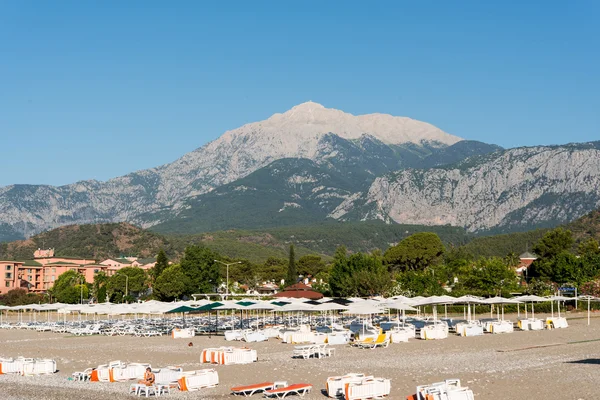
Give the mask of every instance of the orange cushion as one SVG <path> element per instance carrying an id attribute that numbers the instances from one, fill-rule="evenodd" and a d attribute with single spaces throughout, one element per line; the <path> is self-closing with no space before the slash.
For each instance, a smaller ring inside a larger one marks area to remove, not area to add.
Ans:
<path id="1" fill-rule="evenodd" d="M 313 385 L 309 384 L 299 383 L 301 384 L 295 384 L 282 388 L 267 391 L 270 393 L 281 393 L 306 388 L 313 387 L 311 386 Z"/>
<path id="2" fill-rule="evenodd" d="M 272 387 L 275 384 L 272 382 L 264 382 L 262 383 L 244 386 L 235 387 L 230 390 L 234 392 L 244 391 L 262 388 Z"/>

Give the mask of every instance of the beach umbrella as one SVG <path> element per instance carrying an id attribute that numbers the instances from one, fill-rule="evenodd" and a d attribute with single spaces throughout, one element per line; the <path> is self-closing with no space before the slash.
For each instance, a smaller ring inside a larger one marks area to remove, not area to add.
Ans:
<path id="1" fill-rule="evenodd" d="M 535 318 L 534 303 L 537 302 L 544 302 L 549 300 L 546 298 L 534 295 L 522 295 L 524 296 L 519 296 L 514 298 L 514 299 L 525 303 L 530 302 L 532 307 L 532 318 Z M 526 319 L 527 317 L 527 307 L 525 307 L 526 311 Z"/>
<path id="2" fill-rule="evenodd" d="M 501 305 L 502 307 L 502 320 L 504 320 L 504 305 L 507 304 L 520 304 L 522 303 L 518 300 L 514 299 L 510 299 L 497 296 L 491 298 L 485 299 L 480 302 L 483 304 L 488 304 L 493 305 L 491 304 Z"/>
<path id="3" fill-rule="evenodd" d="M 551 301 L 551 313 L 552 317 L 554 316 L 553 311 L 553 301 L 557 301 L 558 313 L 558 317 L 560 318 L 561 317 L 560 312 L 560 301 L 567 301 L 574 300 L 572 299 L 574 298 L 557 295 L 552 295 L 554 296 L 548 296 L 547 299 Z"/>
<path id="4" fill-rule="evenodd" d="M 599 301 L 600 299 L 596 297 L 587 295 L 583 295 L 578 297 L 579 300 L 583 300 L 588 302 L 587 317 L 587 321 L 588 327 L 590 324 L 590 305 L 591 301 Z"/>
<path id="5" fill-rule="evenodd" d="M 475 305 L 478 304 L 486 304 L 481 302 L 485 299 L 471 295 L 465 295 L 455 299 L 455 304 L 466 304 L 467 306 L 467 313 L 466 318 L 469 322 L 470 321 L 475 317 L 475 309 L 473 306 L 473 315 L 471 315 L 471 304 Z"/>

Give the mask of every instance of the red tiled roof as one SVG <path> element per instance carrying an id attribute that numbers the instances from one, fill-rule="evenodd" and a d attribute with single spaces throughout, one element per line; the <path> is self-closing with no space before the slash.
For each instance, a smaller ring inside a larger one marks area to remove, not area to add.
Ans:
<path id="1" fill-rule="evenodd" d="M 320 299 L 324 297 L 322 293 L 316 292 L 312 290 L 285 290 L 285 291 L 274 294 L 273 297 L 278 297 L 299 298 L 316 299 Z"/>

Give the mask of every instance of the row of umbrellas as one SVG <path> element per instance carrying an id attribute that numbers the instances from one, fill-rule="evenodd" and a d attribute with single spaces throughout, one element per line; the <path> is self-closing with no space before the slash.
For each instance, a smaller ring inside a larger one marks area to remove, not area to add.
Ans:
<path id="1" fill-rule="evenodd" d="M 575 300 L 571 297 L 557 296 L 545 297 L 530 295 L 508 298 L 498 297 L 484 298 L 468 295 L 460 297 L 445 296 L 413 297 L 396 296 L 391 298 L 367 299 L 359 298 L 337 299 L 325 298 L 318 301 L 294 298 L 280 298 L 270 301 L 259 300 L 245 301 L 239 301 L 227 300 L 218 302 L 206 300 L 196 300 L 172 302 L 162 302 L 154 300 L 139 303 L 125 304 L 102 303 L 94 304 L 64 304 L 60 303 L 46 304 L 34 304 L 10 307 L 6 306 L 0 306 L 0 310 L 15 311 L 31 310 L 36 311 L 55 311 L 59 313 L 73 313 L 107 315 L 142 314 L 192 313 L 225 310 L 260 310 L 282 312 L 303 312 L 340 311 L 347 314 L 379 314 L 389 309 L 404 311 L 417 311 L 416 307 L 444 305 L 465 305 L 469 306 L 480 304 L 495 305 L 518 304 L 534 303 Z M 592 296 L 579 296 L 579 300 L 596 301 L 600 299 Z"/>

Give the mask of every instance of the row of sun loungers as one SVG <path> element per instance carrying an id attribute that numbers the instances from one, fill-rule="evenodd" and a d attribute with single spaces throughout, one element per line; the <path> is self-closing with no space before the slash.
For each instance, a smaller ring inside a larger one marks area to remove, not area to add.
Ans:
<path id="1" fill-rule="evenodd" d="M 40 359 L 19 357 L 17 358 L 0 358 L 0 374 L 19 374 L 23 376 L 46 375 L 55 373 L 57 369 L 56 361 L 49 359 Z"/>
<path id="2" fill-rule="evenodd" d="M 190 371 L 185 371 L 180 367 L 165 367 L 152 370 L 155 376 L 155 382 L 153 385 L 135 384 L 130 385 L 130 393 L 148 397 L 150 395 L 160 396 L 162 394 L 169 393 L 171 387 L 177 387 L 182 391 L 197 391 L 203 388 L 207 388 L 214 387 L 219 384 L 219 379 L 217 371 L 213 369 L 206 369 Z M 151 367 L 150 364 L 140 363 L 124 363 L 120 361 L 113 361 L 107 364 L 101 365 L 95 368 L 89 368 L 82 372 L 77 372 L 73 373 L 73 377 L 79 381 L 106 382 L 122 382 L 143 379 L 146 368 Z"/>

